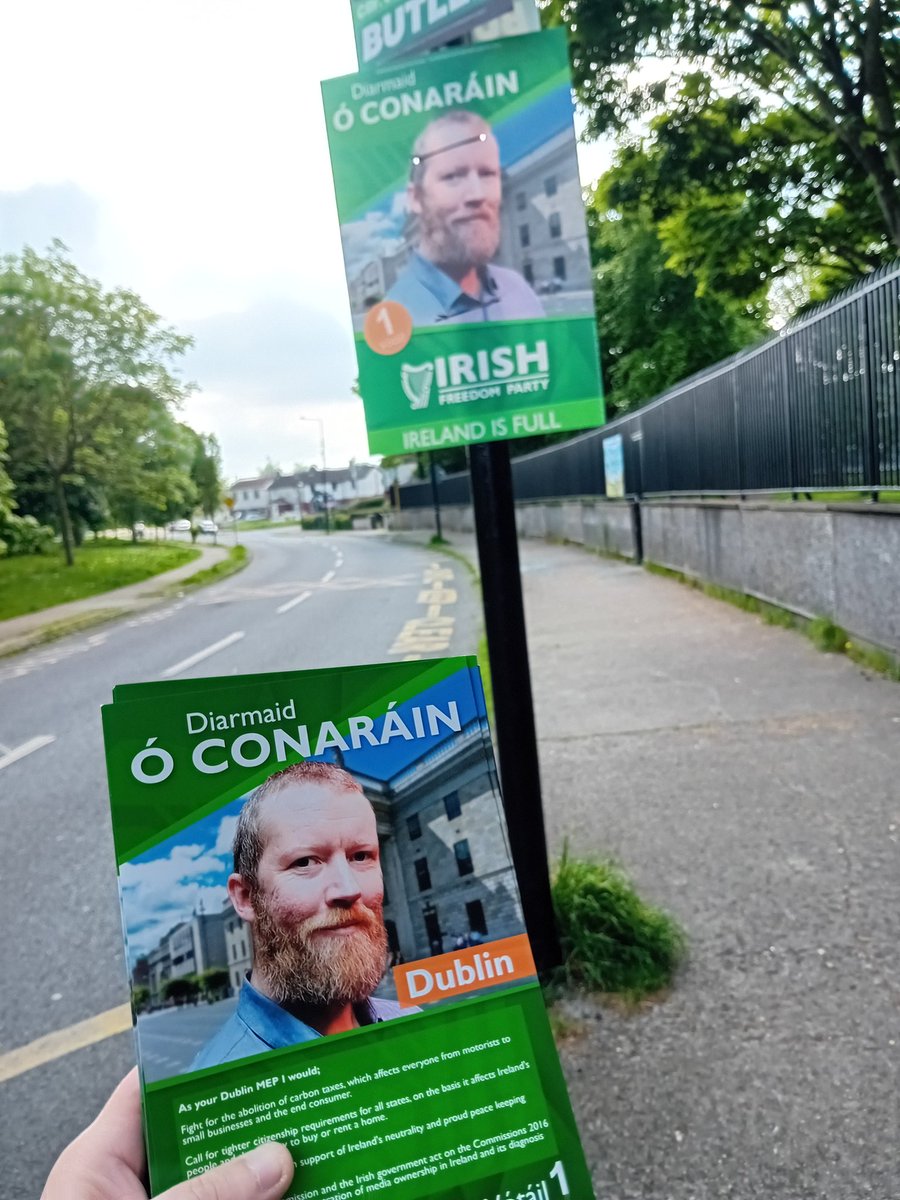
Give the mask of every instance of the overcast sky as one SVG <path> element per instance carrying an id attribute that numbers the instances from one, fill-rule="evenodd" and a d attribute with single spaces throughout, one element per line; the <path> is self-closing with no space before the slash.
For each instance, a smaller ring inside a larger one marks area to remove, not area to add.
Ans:
<path id="1" fill-rule="evenodd" d="M 130 286 L 170 323 L 197 339 L 183 370 L 198 386 L 183 415 L 195 429 L 219 436 L 228 478 L 254 474 L 269 457 L 288 471 L 296 462 L 319 462 L 319 427 L 301 416 L 324 419 L 330 465 L 368 457 L 362 406 L 350 392 L 356 368 L 318 81 L 357 69 L 348 0 L 313 5 L 274 0 L 156 0 L 152 3 L 106 0 L 32 0 L 4 5 L 0 20 L 5 114 L 0 157 L 0 251 L 19 251 L 25 242 L 42 251 L 54 236 L 63 239 L 79 267 L 108 286 Z M 582 178 L 589 181 L 607 166 L 606 151 L 594 147 L 582 154 Z"/>

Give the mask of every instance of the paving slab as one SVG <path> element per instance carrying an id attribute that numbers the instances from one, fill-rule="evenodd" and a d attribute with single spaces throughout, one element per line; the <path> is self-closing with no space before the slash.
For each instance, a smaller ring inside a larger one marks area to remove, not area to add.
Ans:
<path id="1" fill-rule="evenodd" d="M 669 997 L 629 1017 L 584 1000 L 569 1006 L 583 1032 L 564 1044 L 562 1056 L 599 1199 L 610 1200 L 896 1200 L 900 1195 L 900 1069 L 900 958 L 897 953 L 900 871 L 900 687 L 838 655 L 822 654 L 806 639 L 665 578 L 568 547 L 523 540 L 520 547 L 550 851 L 617 858 L 646 898 L 674 912 L 689 934 L 690 957 Z M 473 540 L 451 535 L 451 544 L 472 556 Z"/>

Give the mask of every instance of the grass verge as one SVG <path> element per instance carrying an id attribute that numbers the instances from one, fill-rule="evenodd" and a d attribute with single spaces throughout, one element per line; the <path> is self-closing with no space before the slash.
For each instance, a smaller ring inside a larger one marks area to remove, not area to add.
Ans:
<path id="1" fill-rule="evenodd" d="M 698 590 L 713 598 L 727 602 L 744 611 L 758 615 L 768 624 L 795 630 L 807 636 L 820 651 L 828 653 L 843 653 L 858 665 L 900 683 L 900 662 L 884 650 L 853 638 L 845 629 L 825 617 L 805 618 L 786 609 L 738 591 L 699 580 L 673 569 L 645 561 L 644 567 L 653 574 L 672 579 Z"/>
<path id="2" fill-rule="evenodd" d="M 247 565 L 249 556 L 246 546 L 240 544 L 229 547 L 227 556 L 212 566 L 204 569 L 182 580 L 176 582 L 163 589 L 163 594 L 178 593 L 209 585 L 237 572 Z"/>
<path id="3" fill-rule="evenodd" d="M 45 609 L 56 605 L 90 597 L 141 581 L 185 564 L 200 556 L 200 551 L 193 546 L 99 540 L 86 543 L 77 551 L 74 566 L 67 567 L 61 552 L 11 558 L 0 560 L 0 621 Z"/>
<path id="4" fill-rule="evenodd" d="M 612 862 L 572 859 L 565 851 L 552 876 L 553 904 L 563 952 L 559 984 L 615 997 L 630 1007 L 669 988 L 688 946 L 685 933 L 672 916 L 642 900 L 624 871 Z"/>

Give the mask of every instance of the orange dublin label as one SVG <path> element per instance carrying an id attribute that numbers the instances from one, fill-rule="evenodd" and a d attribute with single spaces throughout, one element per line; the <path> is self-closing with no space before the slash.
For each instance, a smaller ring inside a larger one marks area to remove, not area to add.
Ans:
<path id="1" fill-rule="evenodd" d="M 515 936 L 400 965 L 392 969 L 400 1007 L 412 1007 L 477 990 L 534 976 L 536 972 L 527 935 L 521 934 Z"/>

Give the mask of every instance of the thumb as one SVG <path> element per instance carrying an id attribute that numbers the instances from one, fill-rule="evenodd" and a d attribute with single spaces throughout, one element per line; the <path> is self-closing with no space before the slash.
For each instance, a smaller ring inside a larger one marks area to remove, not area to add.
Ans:
<path id="1" fill-rule="evenodd" d="M 161 1194 L 157 1200 L 280 1200 L 290 1184 L 294 1173 L 293 1159 L 286 1147 L 277 1143 L 265 1143 L 244 1155 L 217 1167 Z"/>

